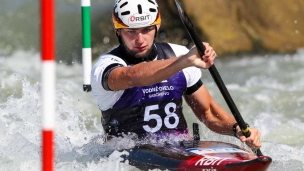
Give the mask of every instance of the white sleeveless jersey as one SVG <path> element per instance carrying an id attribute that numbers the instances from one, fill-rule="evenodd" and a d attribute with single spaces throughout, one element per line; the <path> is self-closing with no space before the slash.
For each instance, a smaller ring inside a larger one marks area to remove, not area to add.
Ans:
<path id="1" fill-rule="evenodd" d="M 112 108 L 115 103 L 120 99 L 123 94 L 125 90 L 115 91 L 113 91 L 105 90 L 101 84 L 104 71 L 109 65 L 114 64 L 119 64 L 123 66 L 127 66 L 126 62 L 120 58 L 116 56 L 109 54 L 105 54 L 101 56 L 100 56 L 98 60 L 94 66 L 93 66 L 91 74 L 91 79 L 92 93 L 96 100 L 99 107 L 101 111 L 104 111 L 109 109 Z M 201 77 L 201 71 L 199 68 L 193 67 L 189 67 L 182 70 L 185 76 L 186 80 L 187 87 L 190 87 L 197 83 Z M 184 46 L 173 44 L 169 44 L 177 56 L 183 55 L 187 53 L 188 53 L 189 50 Z"/>

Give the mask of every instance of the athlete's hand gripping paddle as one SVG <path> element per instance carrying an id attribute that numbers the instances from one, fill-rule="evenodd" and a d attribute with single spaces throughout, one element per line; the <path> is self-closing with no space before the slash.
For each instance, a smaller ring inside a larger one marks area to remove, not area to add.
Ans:
<path id="1" fill-rule="evenodd" d="M 218 72 L 214 64 L 209 69 L 210 72 L 213 78 L 219 89 L 227 104 L 233 115 L 240 127 L 244 136 L 249 137 L 251 133 L 250 134 L 249 128 L 245 122 L 244 121 L 236 106 L 227 89 Z M 194 29 L 193 25 L 190 20 L 188 16 L 178 0 L 175 0 L 175 1 L 178 11 L 180 17 L 190 36 L 195 44 L 200 55 L 200 56 L 204 56 L 205 47 Z M 261 156 L 263 155 L 259 148 L 256 152 L 257 156 Z"/>

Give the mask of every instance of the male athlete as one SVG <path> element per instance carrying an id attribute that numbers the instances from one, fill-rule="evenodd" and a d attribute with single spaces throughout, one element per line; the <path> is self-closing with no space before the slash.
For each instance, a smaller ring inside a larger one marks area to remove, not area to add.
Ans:
<path id="1" fill-rule="evenodd" d="M 155 42 L 155 38 L 161 23 L 161 19 L 156 0 L 116 0 L 113 11 L 112 19 L 115 31 L 119 41 L 120 45 L 108 53 L 101 56 L 92 69 L 91 78 L 92 92 L 102 113 L 102 124 L 106 133 L 112 136 L 119 136 L 130 133 L 135 133 L 140 137 L 144 137 L 148 135 L 181 134 L 189 135 L 186 121 L 182 110 L 183 106 L 182 102 L 184 97 L 187 103 L 191 108 L 199 120 L 205 124 L 211 130 L 221 134 L 230 135 L 236 135 L 252 149 L 256 149 L 261 147 L 259 130 L 250 127 L 251 136 L 247 138 L 242 135 L 241 131 L 234 118 L 220 107 L 213 99 L 201 81 L 201 69 L 208 69 L 213 64 L 216 54 L 212 47 L 205 43 L 206 49 L 204 57 L 199 55 L 195 46 L 189 50 L 186 47 L 174 44 L 160 43 Z M 233 130 L 233 125 L 237 126 Z"/>

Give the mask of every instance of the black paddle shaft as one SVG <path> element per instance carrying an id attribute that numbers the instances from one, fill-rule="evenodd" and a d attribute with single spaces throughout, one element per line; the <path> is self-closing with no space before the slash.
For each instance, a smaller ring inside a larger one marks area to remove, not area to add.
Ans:
<path id="1" fill-rule="evenodd" d="M 247 125 L 244 121 L 234 102 L 229 93 L 217 70 L 214 64 L 209 69 L 210 72 L 212 76 L 220 91 L 226 102 L 234 117 L 239 125 L 241 129 L 243 134 L 247 137 L 251 136 L 249 135 L 251 134 Z M 196 46 L 199 53 L 202 57 L 204 55 L 205 47 L 194 29 L 194 27 L 188 16 L 178 0 L 175 0 L 176 5 L 181 19 L 189 34 L 193 41 Z M 260 150 L 258 148 L 257 153 L 258 157 L 263 155 Z"/>

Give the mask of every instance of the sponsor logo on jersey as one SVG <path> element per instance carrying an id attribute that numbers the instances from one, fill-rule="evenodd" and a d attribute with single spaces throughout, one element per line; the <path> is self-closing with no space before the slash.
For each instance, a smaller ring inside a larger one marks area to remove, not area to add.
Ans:
<path id="1" fill-rule="evenodd" d="M 172 91 L 174 90 L 174 86 L 156 86 L 154 87 L 143 89 L 142 90 L 144 94 L 148 93 L 152 93 L 166 91 Z"/>
<path id="2" fill-rule="evenodd" d="M 171 94 L 170 93 L 169 91 L 173 91 L 174 90 L 174 86 L 157 86 L 153 87 L 144 89 L 142 89 L 144 95 L 145 94 L 146 96 L 146 93 L 149 97 L 150 98 L 163 96 L 167 96 Z"/>
<path id="3" fill-rule="evenodd" d="M 119 62 L 119 60 L 114 58 L 112 58 L 110 59 L 116 62 Z"/>
<path id="4" fill-rule="evenodd" d="M 167 96 L 171 93 L 167 92 L 159 92 L 161 93 L 157 93 L 149 95 L 149 98 L 157 97 L 162 96 Z"/>

